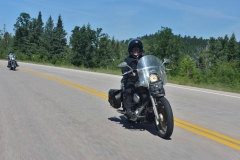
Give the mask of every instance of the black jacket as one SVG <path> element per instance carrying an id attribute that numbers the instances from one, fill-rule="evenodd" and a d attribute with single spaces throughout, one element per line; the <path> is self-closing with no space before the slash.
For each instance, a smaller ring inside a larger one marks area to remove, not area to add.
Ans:
<path id="1" fill-rule="evenodd" d="M 124 61 L 133 69 L 137 69 L 137 64 L 139 60 L 142 56 L 142 55 L 137 58 L 132 57 L 134 56 L 129 55 Z M 138 80 L 138 76 L 136 71 L 135 70 L 136 75 L 135 76 L 131 73 L 124 75 L 123 78 L 125 82 L 129 81 L 136 82 Z M 131 69 L 127 67 L 123 67 L 125 68 L 122 68 L 122 73 L 124 73 L 130 70 Z"/>

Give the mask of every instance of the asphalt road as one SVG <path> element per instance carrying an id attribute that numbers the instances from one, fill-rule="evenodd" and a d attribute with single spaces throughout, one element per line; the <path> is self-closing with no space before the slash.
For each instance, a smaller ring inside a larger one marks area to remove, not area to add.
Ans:
<path id="1" fill-rule="evenodd" d="M 20 67 L 15 71 L 11 71 L 6 67 L 7 61 L 0 60 L 0 159 L 12 160 L 16 159 L 25 160 L 47 160 L 94 159 L 135 159 L 192 160 L 236 160 L 240 159 L 240 94 L 230 93 L 170 84 L 165 85 L 166 97 L 171 104 L 175 120 L 173 135 L 168 141 L 158 137 L 154 125 L 144 124 L 129 124 L 115 109 L 111 108 L 106 98 L 107 93 L 110 88 L 119 88 L 121 77 L 119 76 L 52 67 L 23 63 L 19 62 Z"/>

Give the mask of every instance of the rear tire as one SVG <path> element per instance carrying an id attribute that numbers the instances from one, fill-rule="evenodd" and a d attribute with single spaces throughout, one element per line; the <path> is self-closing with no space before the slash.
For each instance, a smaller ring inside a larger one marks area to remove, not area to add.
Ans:
<path id="1" fill-rule="evenodd" d="M 160 118 L 160 121 L 159 121 L 155 119 L 155 125 L 158 132 L 158 134 L 161 138 L 168 139 L 170 138 L 173 132 L 174 124 L 173 115 L 172 111 L 171 106 L 168 101 L 165 97 L 160 97 L 162 98 L 156 98 L 156 102 L 157 104 L 156 109 L 157 107 L 158 114 Z"/>

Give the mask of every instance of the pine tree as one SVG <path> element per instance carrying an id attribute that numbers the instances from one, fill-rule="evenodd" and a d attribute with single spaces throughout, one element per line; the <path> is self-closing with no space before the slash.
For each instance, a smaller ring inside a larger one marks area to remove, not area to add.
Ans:
<path id="1" fill-rule="evenodd" d="M 14 40 L 14 48 L 15 50 L 19 50 L 24 53 L 25 53 L 26 55 L 29 44 L 28 36 L 29 34 L 29 26 L 31 22 L 31 18 L 29 14 L 27 13 L 21 13 L 17 20 L 16 24 L 14 24 L 15 35 Z"/>
<path id="2" fill-rule="evenodd" d="M 81 38 L 80 27 L 78 26 L 74 26 L 76 27 L 72 30 L 72 34 L 70 38 L 70 45 L 73 52 L 73 56 L 71 62 L 72 64 L 76 66 L 80 66 L 82 63 L 83 55 L 80 53 L 82 53 Z"/>
<path id="3" fill-rule="evenodd" d="M 43 39 L 42 44 L 43 42 L 42 46 L 43 45 L 46 51 L 46 53 L 47 54 L 43 55 L 42 59 L 43 57 L 44 61 L 48 61 L 46 60 L 50 59 L 50 55 L 52 54 L 53 56 L 54 52 L 53 53 L 54 49 L 52 45 L 53 43 L 53 36 L 54 24 L 51 16 L 50 16 L 47 21 L 44 28 Z"/>
<path id="4" fill-rule="evenodd" d="M 36 20 L 36 27 L 34 29 L 35 38 L 35 42 L 38 47 L 41 47 L 42 46 L 42 42 L 43 38 L 42 40 L 43 30 L 44 29 L 43 26 L 44 24 L 42 20 L 42 16 L 41 12 L 39 12 L 38 17 Z"/>
<path id="5" fill-rule="evenodd" d="M 54 27 L 53 32 L 53 39 L 52 43 L 53 47 L 53 55 L 57 56 L 59 58 L 61 57 L 64 51 L 64 47 L 66 47 L 67 43 L 66 35 L 67 35 L 66 31 L 64 30 L 63 23 L 61 17 L 61 15 L 58 16 L 58 21 L 56 27 Z"/>
<path id="6" fill-rule="evenodd" d="M 230 38 L 229 40 L 228 47 L 228 52 L 227 57 L 228 55 L 228 61 L 235 60 L 239 57 L 237 57 L 238 51 L 238 46 L 236 41 L 235 34 L 233 33 Z"/>

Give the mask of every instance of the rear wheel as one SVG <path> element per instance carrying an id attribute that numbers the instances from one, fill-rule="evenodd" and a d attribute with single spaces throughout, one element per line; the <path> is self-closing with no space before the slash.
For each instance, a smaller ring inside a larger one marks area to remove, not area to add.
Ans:
<path id="1" fill-rule="evenodd" d="M 159 122 L 155 117 L 155 125 L 159 136 L 165 139 L 167 139 L 171 137 L 173 131 L 174 125 L 173 115 L 171 107 L 168 101 L 165 97 L 161 97 L 156 99 L 157 106 L 156 107 L 160 118 Z"/>

